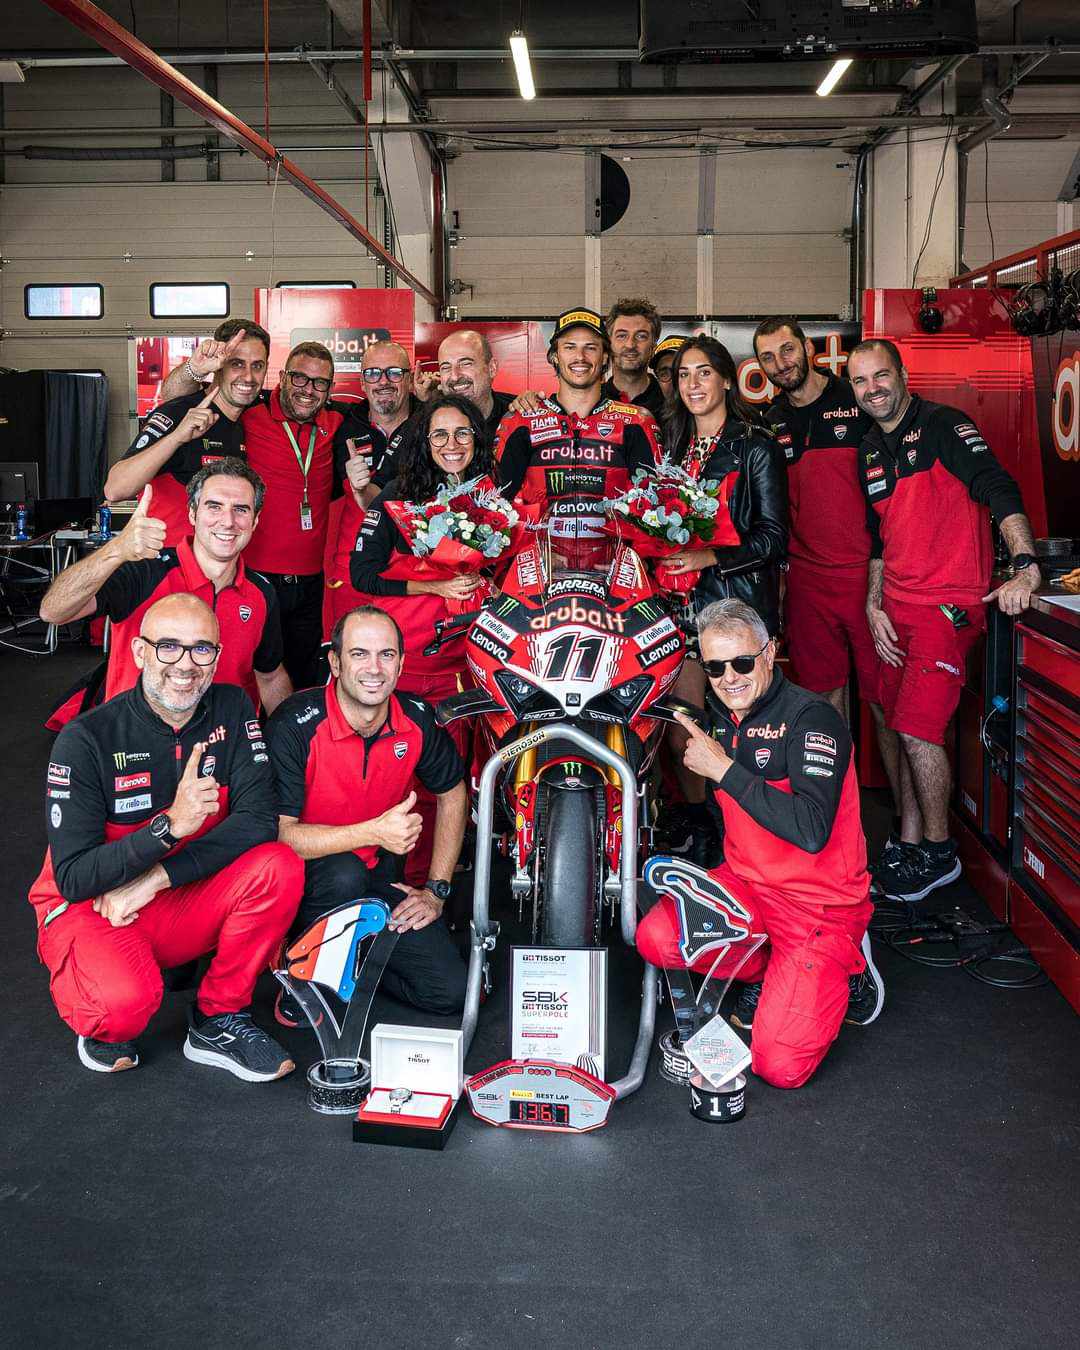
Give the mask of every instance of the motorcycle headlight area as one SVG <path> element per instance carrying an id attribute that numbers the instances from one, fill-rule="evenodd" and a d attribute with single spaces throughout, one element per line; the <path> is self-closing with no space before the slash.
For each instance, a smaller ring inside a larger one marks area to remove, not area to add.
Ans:
<path id="1" fill-rule="evenodd" d="M 563 709 L 554 697 L 515 671 L 505 669 L 494 672 L 494 681 L 516 716 L 521 719 L 563 715 Z"/>
<path id="2" fill-rule="evenodd" d="M 654 686 L 653 678 L 646 674 L 640 674 L 589 700 L 583 715 L 604 722 L 629 722 L 636 715 L 641 704 Z"/>

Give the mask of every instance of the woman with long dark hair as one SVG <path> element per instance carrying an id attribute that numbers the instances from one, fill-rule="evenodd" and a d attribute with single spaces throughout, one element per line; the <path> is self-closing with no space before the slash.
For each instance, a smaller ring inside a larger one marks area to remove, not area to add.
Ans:
<path id="1" fill-rule="evenodd" d="M 771 433 L 739 393 L 737 367 L 726 346 L 709 336 L 693 336 L 679 349 L 672 367 L 672 388 L 664 408 L 664 442 L 672 459 L 698 479 L 728 482 L 728 510 L 740 543 L 686 551 L 665 562 L 672 572 L 700 572 L 683 615 L 692 654 L 696 645 L 694 615 L 712 601 L 731 596 L 747 602 L 758 612 L 772 637 L 779 633 L 780 569 L 786 554 L 788 526 L 787 478 L 782 454 Z M 704 781 L 681 763 L 687 733 L 674 726 L 670 729 L 677 775 L 688 805 L 688 817 L 695 833 L 708 833 Z M 685 661 L 675 692 L 693 704 L 703 706 L 707 682 L 697 659 Z"/>

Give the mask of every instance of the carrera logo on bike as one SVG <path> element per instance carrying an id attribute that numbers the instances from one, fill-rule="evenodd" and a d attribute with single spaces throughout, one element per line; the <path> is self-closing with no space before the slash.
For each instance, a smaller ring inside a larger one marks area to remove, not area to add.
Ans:
<path id="1" fill-rule="evenodd" d="M 569 604 L 562 604 L 530 619 L 530 627 L 535 630 L 546 630 L 554 626 L 566 623 L 580 624 L 610 632 L 623 632 L 625 628 L 624 615 L 594 608 L 587 608 L 574 597 Z"/>
<path id="2" fill-rule="evenodd" d="M 602 585 L 586 578 L 568 578 L 556 582 L 549 586 L 547 593 L 549 597 L 575 592 L 579 594 L 590 595 L 599 600 L 606 600 L 606 593 Z"/>
<path id="3" fill-rule="evenodd" d="M 771 724 L 767 723 L 762 726 L 748 727 L 744 734 L 747 739 L 756 738 L 771 740 L 780 740 L 786 735 L 787 727 L 784 721 L 778 728 L 774 728 Z"/>

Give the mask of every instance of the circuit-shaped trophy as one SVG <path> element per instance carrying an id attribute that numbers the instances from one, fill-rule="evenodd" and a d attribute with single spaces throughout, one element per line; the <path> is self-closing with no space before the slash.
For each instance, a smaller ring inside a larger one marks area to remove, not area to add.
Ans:
<path id="1" fill-rule="evenodd" d="M 679 953 L 684 966 L 664 969 L 676 1024 L 675 1031 L 661 1038 L 661 1073 L 671 1081 L 692 1085 L 697 1077 L 705 1088 L 720 1088 L 738 1075 L 749 1062 L 749 1050 L 718 1012 L 730 985 L 751 957 L 767 940 L 767 934 L 752 932 L 753 914 L 708 872 L 680 858 L 661 855 L 647 861 L 642 877 L 660 895 L 669 897 L 674 905 L 678 928 Z M 690 967 L 707 955 L 713 959 L 696 991 Z M 732 949 L 738 947 L 735 959 L 731 960 Z"/>
<path id="2" fill-rule="evenodd" d="M 322 1056 L 308 1071 L 309 1104 L 314 1111 L 325 1114 L 354 1114 L 370 1088 L 370 1064 L 359 1056 L 374 995 L 401 933 L 389 927 L 390 909 L 381 899 L 359 899 L 329 911 L 284 949 L 281 968 L 274 971 L 275 977 L 300 1005 L 319 1043 Z"/>

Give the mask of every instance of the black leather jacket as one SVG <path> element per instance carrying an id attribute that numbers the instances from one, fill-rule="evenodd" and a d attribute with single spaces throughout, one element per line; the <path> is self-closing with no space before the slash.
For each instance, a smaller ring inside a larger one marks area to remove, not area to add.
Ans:
<path id="1" fill-rule="evenodd" d="M 720 598 L 735 597 L 755 607 L 772 635 L 778 634 L 780 618 L 780 571 L 787 552 L 789 512 L 787 476 L 783 454 L 771 433 L 736 419 L 728 419 L 699 476 L 701 480 L 722 479 L 734 471 L 738 474 L 729 498 L 730 515 L 741 542 L 736 546 L 717 547 L 717 565 L 704 570 L 693 594 L 695 610 Z M 674 455 L 677 462 L 683 462 L 688 446 L 683 444 Z"/>

